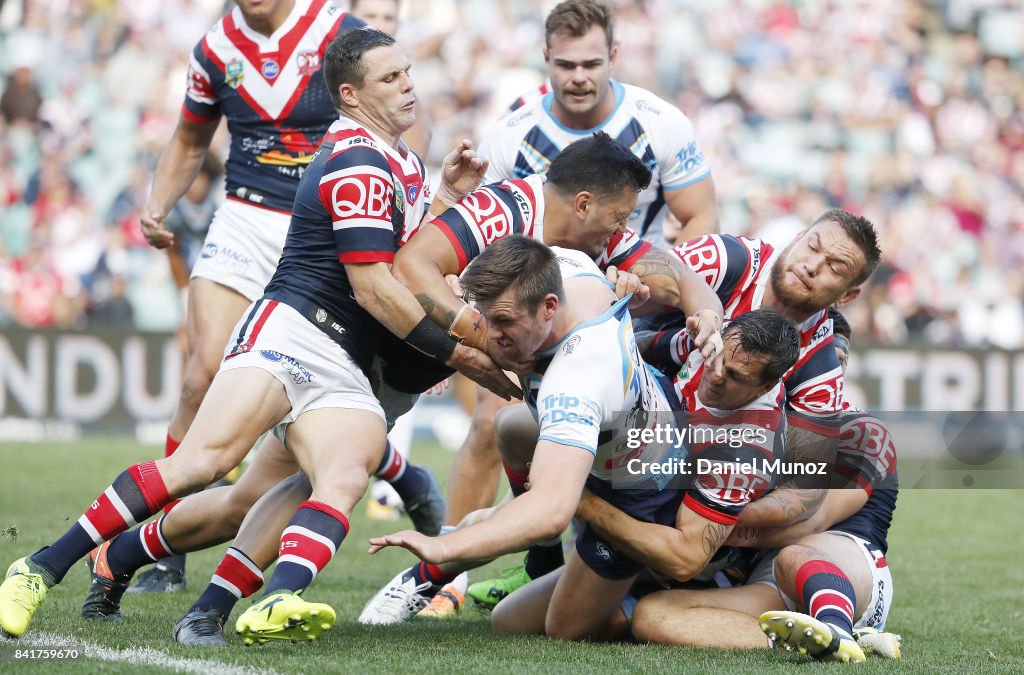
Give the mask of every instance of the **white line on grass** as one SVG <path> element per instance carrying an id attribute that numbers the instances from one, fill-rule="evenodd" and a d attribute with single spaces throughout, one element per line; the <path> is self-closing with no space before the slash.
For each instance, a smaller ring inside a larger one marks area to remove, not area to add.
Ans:
<path id="1" fill-rule="evenodd" d="M 34 647 L 53 648 L 77 648 L 82 650 L 86 659 L 97 659 L 140 666 L 151 666 L 200 675 L 208 675 L 212 672 L 227 675 L 261 675 L 275 672 L 247 666 L 237 666 L 213 660 L 188 658 L 171 656 L 153 648 L 137 647 L 126 649 L 116 649 L 89 642 L 67 635 L 32 631 L 22 637 L 20 642 Z"/>

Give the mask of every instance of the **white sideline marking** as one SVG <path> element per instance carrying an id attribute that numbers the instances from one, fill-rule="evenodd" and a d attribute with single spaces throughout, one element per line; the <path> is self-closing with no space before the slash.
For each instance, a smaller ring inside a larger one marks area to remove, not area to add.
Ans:
<path id="1" fill-rule="evenodd" d="M 124 663 L 140 666 L 153 666 L 181 672 L 208 675 L 212 672 L 227 675 L 262 675 L 276 672 L 256 668 L 251 666 L 238 666 L 213 660 L 188 658 L 171 656 L 153 648 L 145 647 L 135 647 L 127 649 L 116 649 L 89 642 L 67 635 L 33 631 L 26 634 L 19 640 L 22 644 L 47 648 L 78 648 L 84 651 L 85 658 Z"/>

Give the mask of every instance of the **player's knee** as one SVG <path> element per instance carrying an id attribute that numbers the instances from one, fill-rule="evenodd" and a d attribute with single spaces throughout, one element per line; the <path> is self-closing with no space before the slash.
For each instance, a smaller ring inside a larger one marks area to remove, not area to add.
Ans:
<path id="1" fill-rule="evenodd" d="M 549 637 L 559 640 L 575 641 L 591 639 L 592 634 L 588 626 L 575 622 L 577 621 L 567 620 L 563 617 L 558 619 L 548 616 L 545 621 L 544 633 Z"/>
<path id="2" fill-rule="evenodd" d="M 182 403 L 194 410 L 198 409 L 211 384 L 215 370 L 211 373 L 201 365 L 193 367 L 194 360 L 190 360 L 183 377 L 180 398 Z"/>
<path id="3" fill-rule="evenodd" d="M 805 563 L 812 560 L 821 558 L 821 553 L 812 548 L 798 544 L 794 544 L 785 547 L 780 550 L 776 558 L 775 565 L 775 571 L 776 577 L 794 577 L 798 569 Z"/>
<path id="4" fill-rule="evenodd" d="M 648 597 L 640 600 L 633 609 L 632 620 L 632 633 L 635 639 L 640 642 L 661 642 L 661 619 L 663 613 L 657 598 Z"/>
<path id="5" fill-rule="evenodd" d="M 349 471 L 329 471 L 323 472 L 318 476 L 313 476 L 311 480 L 312 488 L 312 495 L 315 500 L 324 502 L 343 511 L 347 511 L 348 507 L 340 508 L 347 504 L 354 504 L 364 495 L 369 483 L 369 477 L 365 472 L 348 470 Z"/>

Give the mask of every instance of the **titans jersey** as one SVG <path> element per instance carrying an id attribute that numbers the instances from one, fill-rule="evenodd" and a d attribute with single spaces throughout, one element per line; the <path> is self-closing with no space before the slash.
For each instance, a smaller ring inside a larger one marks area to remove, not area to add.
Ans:
<path id="1" fill-rule="evenodd" d="M 642 360 L 637 350 L 628 309 L 629 295 L 598 316 L 580 323 L 555 344 L 543 351 L 533 371 L 521 377 L 525 401 L 540 425 L 540 439 L 584 449 L 596 455 L 590 475 L 610 482 L 614 474 L 617 481 L 623 477 L 622 467 L 633 457 L 645 462 L 663 461 L 662 450 L 654 445 L 632 448 L 628 440 L 628 430 L 652 428 L 655 423 L 668 424 L 678 406 L 671 403 L 653 371 Z M 581 252 L 555 247 L 564 280 L 590 275 L 604 281 L 604 277 L 593 261 Z M 651 456 L 648 449 L 659 454 Z"/>
<path id="2" fill-rule="evenodd" d="M 892 438 L 883 422 L 866 412 L 850 409 L 843 413 L 835 467 L 836 488 L 862 488 L 868 493 L 868 500 L 858 511 L 830 529 L 850 533 L 877 544 L 884 554 L 887 550 L 887 533 L 891 523 L 898 493 L 897 454 Z"/>
<path id="3" fill-rule="evenodd" d="M 673 252 L 715 291 L 723 304 L 726 320 L 761 307 L 766 285 L 770 280 L 771 269 L 780 253 L 761 240 L 723 235 L 706 235 L 674 248 Z M 800 345 L 799 359 L 784 377 L 788 408 L 800 414 L 789 418 L 794 425 L 831 435 L 835 433 L 833 427 L 825 422 L 845 408 L 842 395 L 844 380 L 834 348 L 832 321 L 824 310 L 813 315 L 798 326 Z M 659 363 L 669 358 L 681 366 L 686 336 L 685 331 L 673 334 L 668 332 L 660 334 L 654 344 Z"/>
<path id="4" fill-rule="evenodd" d="M 681 111 L 644 89 L 612 81 L 611 86 L 615 101 L 614 111 L 600 126 L 587 130 L 569 129 L 556 120 L 551 113 L 552 93 L 526 100 L 521 107 L 503 118 L 484 135 L 479 147 L 479 154 L 490 162 L 484 183 L 510 179 L 520 179 L 533 174 L 545 173 L 551 163 L 566 146 L 597 131 L 603 131 L 629 148 L 654 173 L 650 186 L 639 195 L 637 207 L 629 218 L 630 228 L 652 243 L 665 246 L 663 223 L 666 211 L 665 192 L 680 189 L 710 177 L 709 165 L 695 138 L 693 125 Z"/>
<path id="5" fill-rule="evenodd" d="M 543 177 L 534 175 L 521 180 L 511 180 L 482 187 L 466 196 L 433 221 L 448 238 L 458 257 L 461 271 L 484 249 L 499 239 L 514 234 L 520 234 L 544 243 L 543 228 L 544 207 Z M 630 231 L 612 236 L 605 250 L 596 261 L 601 270 L 612 264 L 625 272 L 652 246 Z"/>
<path id="6" fill-rule="evenodd" d="M 299 184 L 289 231 L 278 268 L 265 290 L 265 297 L 287 303 L 318 324 L 350 353 L 357 364 L 366 370 L 377 345 L 381 344 L 387 330 L 357 303 L 343 264 L 358 263 L 392 262 L 397 249 L 419 225 L 428 202 L 426 169 L 420 159 L 405 147 L 401 153 L 351 119 L 342 117 L 332 125 Z"/>
<path id="7" fill-rule="evenodd" d="M 280 28 L 269 38 L 249 28 L 237 6 L 213 26 L 192 51 L 183 116 L 201 124 L 225 115 L 232 142 L 226 166 L 227 197 L 290 213 L 297 185 L 326 131 L 338 115 L 332 103 L 320 69 L 326 47 L 337 34 L 365 24 L 326 0 L 296 0 L 293 10 Z"/>

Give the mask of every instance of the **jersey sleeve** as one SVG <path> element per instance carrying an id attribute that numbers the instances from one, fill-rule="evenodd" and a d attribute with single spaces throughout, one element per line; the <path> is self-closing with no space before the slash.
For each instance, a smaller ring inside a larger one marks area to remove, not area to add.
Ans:
<path id="1" fill-rule="evenodd" d="M 393 262 L 395 250 L 395 235 L 392 213 L 394 194 L 394 180 L 387 160 L 379 150 L 372 146 L 366 137 L 357 135 L 336 142 L 318 187 L 320 201 L 331 218 L 338 260 L 343 264 L 354 263 Z"/>
<path id="2" fill-rule="evenodd" d="M 795 425 L 826 435 L 835 435 L 835 418 L 845 407 L 843 394 L 844 376 L 835 352 L 832 328 L 832 320 L 823 314 L 823 319 L 815 328 L 807 345 L 802 345 L 799 358 L 793 369 L 785 378 L 786 395 L 788 408 L 797 413 L 792 420 Z"/>
<path id="3" fill-rule="evenodd" d="M 191 121 L 199 124 L 206 123 L 218 118 L 221 114 L 221 104 L 213 80 L 213 75 L 217 74 L 215 68 L 203 49 L 203 40 L 193 50 L 189 59 L 185 100 L 183 105 L 182 112 L 185 117 Z"/>
<path id="4" fill-rule="evenodd" d="M 499 186 L 485 186 L 469 194 L 432 221 L 448 238 L 458 258 L 460 273 L 485 248 L 497 240 L 510 235 L 523 233 L 523 222 L 514 203 L 505 197 L 503 189 Z"/>
<path id="5" fill-rule="evenodd" d="M 702 236 L 674 247 L 672 251 L 680 260 L 699 276 L 715 291 L 721 301 L 726 304 L 743 279 L 750 265 L 751 257 L 750 250 L 738 239 L 732 236 L 715 234 Z"/>
<path id="6" fill-rule="evenodd" d="M 673 106 L 665 104 L 660 115 L 653 120 L 658 127 L 664 127 L 663 133 L 651 133 L 653 147 L 658 164 L 660 181 L 664 190 L 669 191 L 683 188 L 705 179 L 711 175 L 710 166 L 697 141 L 693 124 L 683 113 Z"/>
<path id="7" fill-rule="evenodd" d="M 866 491 L 869 496 L 885 481 L 896 474 L 897 466 L 897 453 L 892 437 L 883 423 L 876 418 L 865 413 L 856 412 L 843 414 L 836 459 L 834 487 L 853 488 L 858 487 Z"/>
<path id="8" fill-rule="evenodd" d="M 611 265 L 627 272 L 653 245 L 643 239 L 633 230 L 626 230 L 626 232 L 618 233 L 611 237 L 605 250 L 595 261 L 600 269 L 604 270 Z"/>

